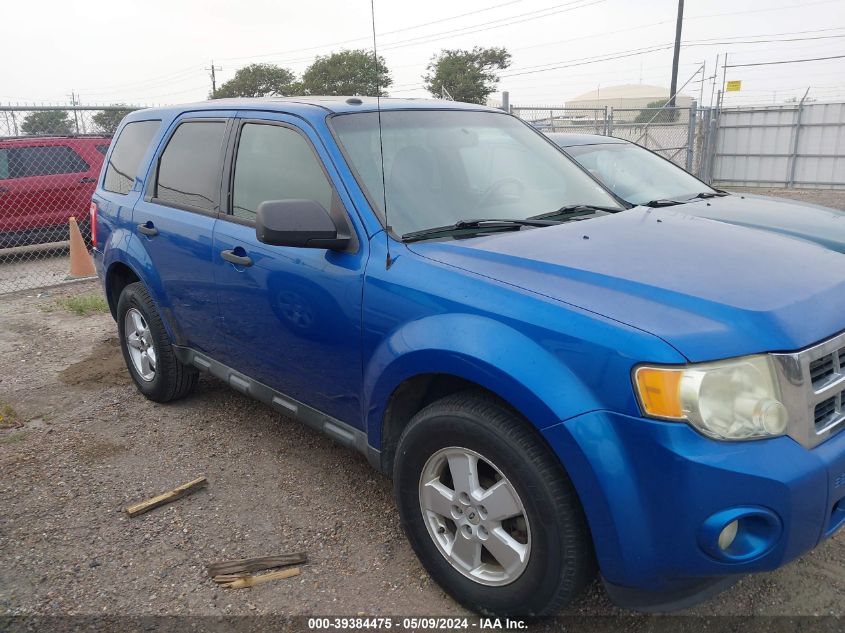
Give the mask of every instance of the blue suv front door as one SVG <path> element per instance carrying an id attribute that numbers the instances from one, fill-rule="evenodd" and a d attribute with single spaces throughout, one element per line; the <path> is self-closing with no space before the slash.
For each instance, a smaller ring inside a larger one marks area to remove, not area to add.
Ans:
<path id="1" fill-rule="evenodd" d="M 254 221 L 258 205 L 265 200 L 308 199 L 319 202 L 336 217 L 345 216 L 351 205 L 316 136 L 283 115 L 260 114 L 268 118 L 239 119 L 234 135 L 229 183 L 229 210 L 216 224 L 213 243 L 214 278 L 227 354 L 220 361 L 288 396 L 360 429 L 361 347 L 361 302 L 366 253 L 364 240 L 354 240 L 355 246 L 342 253 L 323 249 L 270 246 L 256 240 Z"/>

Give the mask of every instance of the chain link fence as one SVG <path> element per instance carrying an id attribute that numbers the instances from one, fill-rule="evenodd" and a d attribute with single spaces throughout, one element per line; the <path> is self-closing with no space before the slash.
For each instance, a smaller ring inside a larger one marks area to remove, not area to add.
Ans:
<path id="1" fill-rule="evenodd" d="M 124 116 L 135 108 L 124 106 L 93 107 L 71 106 L 0 106 L 0 294 L 60 284 L 69 282 L 69 218 L 76 217 L 86 244 L 90 244 L 89 208 L 92 195 L 113 133 Z"/>
<path id="2" fill-rule="evenodd" d="M 625 109 L 608 107 L 598 108 L 573 108 L 549 106 L 512 107 L 511 112 L 544 132 L 556 132 L 594 134 L 617 137 L 637 143 L 652 150 L 693 173 L 698 173 L 702 153 L 700 143 L 696 143 L 696 132 L 700 115 L 694 102 L 691 107 L 679 108 L 647 108 Z"/>
<path id="3" fill-rule="evenodd" d="M 670 108 L 612 109 L 612 122 L 610 128 L 612 136 L 634 142 L 652 150 L 690 172 L 695 173 L 697 166 L 695 142 L 696 107 L 688 108 Z"/>
<path id="4" fill-rule="evenodd" d="M 530 107 L 512 107 L 512 113 L 530 123 L 539 130 L 549 133 L 563 132 L 568 133 L 596 134 L 607 135 L 610 120 L 609 108 L 570 108 L 550 106 L 534 106 Z"/>

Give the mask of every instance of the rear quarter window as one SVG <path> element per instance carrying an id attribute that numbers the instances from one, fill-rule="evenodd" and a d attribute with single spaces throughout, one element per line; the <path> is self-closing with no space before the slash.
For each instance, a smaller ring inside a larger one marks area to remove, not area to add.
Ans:
<path id="1" fill-rule="evenodd" d="M 129 122 L 123 129 L 115 142 L 115 146 L 107 164 L 103 187 L 107 191 L 120 194 L 128 194 L 132 189 L 142 160 L 152 139 L 157 132 L 161 124 L 160 120 Z M 98 145 L 97 149 L 105 154 L 108 149 L 108 145 Z"/>

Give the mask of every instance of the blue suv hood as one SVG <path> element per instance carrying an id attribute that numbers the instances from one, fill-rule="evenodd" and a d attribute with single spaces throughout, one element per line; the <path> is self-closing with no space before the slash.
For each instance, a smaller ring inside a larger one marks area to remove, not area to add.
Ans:
<path id="1" fill-rule="evenodd" d="M 815 242 L 833 250 L 845 253 L 845 212 L 803 202 L 780 198 L 774 198 L 749 194 L 733 195 L 689 202 L 684 205 L 683 211 L 689 214 L 738 225 L 760 228 Z"/>
<path id="2" fill-rule="evenodd" d="M 702 361 L 767 351 L 784 351 L 802 348 L 845 329 L 845 256 L 837 250 L 772 231 L 731 224 L 686 214 L 683 206 L 649 210 L 639 207 L 620 213 L 543 228 L 494 234 L 459 240 L 409 244 L 414 253 L 591 311 L 659 336 L 692 361 Z"/>

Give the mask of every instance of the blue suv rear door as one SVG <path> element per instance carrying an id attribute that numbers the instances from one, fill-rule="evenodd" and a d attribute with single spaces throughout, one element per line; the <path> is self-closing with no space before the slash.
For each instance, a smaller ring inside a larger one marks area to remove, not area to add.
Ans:
<path id="1" fill-rule="evenodd" d="M 243 112 L 235 122 L 225 180 L 228 184 L 228 202 L 215 228 L 213 250 L 214 274 L 217 287 L 222 332 L 228 352 L 226 357 L 218 360 L 292 398 L 353 426 L 360 427 L 361 355 L 361 302 L 367 243 L 356 236 L 354 246 L 343 252 L 314 248 L 299 248 L 265 245 L 256 239 L 254 219 L 258 205 L 265 200 L 311 199 L 321 203 L 337 220 L 349 222 L 353 235 L 359 230 L 351 219 L 352 204 L 317 134 L 300 119 L 276 113 Z"/>
<path id="2" fill-rule="evenodd" d="M 160 309 L 176 332 L 178 342 L 212 355 L 218 355 L 220 351 L 217 327 L 218 314 L 212 267 L 212 237 L 220 206 L 221 175 L 228 136 L 235 112 L 215 111 L 202 113 L 186 113 L 172 123 L 158 149 L 152 164 L 144 197 L 135 205 L 133 216 L 134 229 L 160 279 L 153 291 Z"/>

